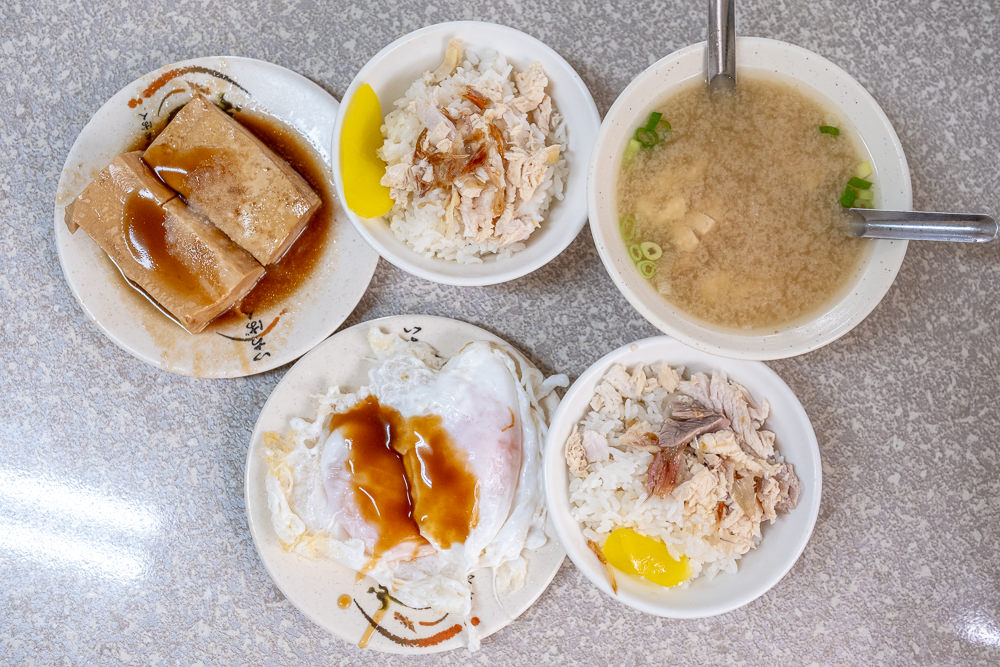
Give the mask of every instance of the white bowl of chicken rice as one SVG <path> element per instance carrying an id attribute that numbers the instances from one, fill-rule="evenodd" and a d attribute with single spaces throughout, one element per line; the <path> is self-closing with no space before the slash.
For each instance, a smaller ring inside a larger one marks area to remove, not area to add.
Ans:
<path id="1" fill-rule="evenodd" d="M 788 573 L 806 546 L 819 511 L 822 478 L 819 450 L 808 416 L 790 388 L 765 363 L 727 359 L 695 350 L 663 335 L 623 346 L 591 365 L 568 390 L 552 420 L 544 454 L 546 501 L 559 537 L 572 561 L 599 589 L 640 611 L 671 618 L 700 618 L 731 611 L 760 597 Z"/>
<path id="2" fill-rule="evenodd" d="M 334 175 L 338 192 L 355 227 L 383 258 L 411 274 L 440 283 L 459 285 L 491 285 L 529 274 L 555 257 L 576 237 L 587 219 L 587 167 L 601 121 L 588 87 L 562 57 L 539 40 L 507 26 L 465 20 L 430 26 L 398 38 L 373 57 L 358 73 L 346 92 L 334 132 L 333 153 L 340 157 Z M 381 116 L 380 138 L 374 130 L 377 118 L 366 125 L 369 141 L 379 140 L 375 170 L 388 209 L 366 210 L 352 203 L 352 178 L 361 173 L 352 150 L 354 119 L 350 118 L 352 101 L 375 94 Z"/>

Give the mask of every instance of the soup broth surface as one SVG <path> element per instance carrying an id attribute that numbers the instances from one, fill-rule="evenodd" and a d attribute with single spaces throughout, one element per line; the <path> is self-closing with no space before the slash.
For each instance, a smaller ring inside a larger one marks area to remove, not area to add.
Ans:
<path id="1" fill-rule="evenodd" d="M 848 216 L 838 199 L 863 156 L 842 126 L 838 137 L 819 132 L 819 126 L 837 124 L 819 103 L 784 82 L 742 76 L 735 91 L 709 96 L 708 87 L 699 81 L 655 107 L 672 127 L 653 148 L 640 148 L 633 158 L 624 160 L 617 193 L 619 218 L 635 217 L 634 242 L 653 242 L 663 248 L 651 280 L 661 295 L 681 309 L 714 325 L 740 329 L 765 329 L 793 323 L 826 306 L 846 287 L 865 255 L 866 241 L 847 237 L 841 229 Z"/>

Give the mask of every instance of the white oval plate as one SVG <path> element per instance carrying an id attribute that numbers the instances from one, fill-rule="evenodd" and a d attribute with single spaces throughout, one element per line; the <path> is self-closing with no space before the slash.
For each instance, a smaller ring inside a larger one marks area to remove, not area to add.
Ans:
<path id="1" fill-rule="evenodd" d="M 82 229 L 71 235 L 64 222 L 64 209 L 115 156 L 131 147 L 149 128 L 189 99 L 192 89 L 213 96 L 224 92 L 227 100 L 246 109 L 266 114 L 297 130 L 309 142 L 333 174 L 329 148 L 339 103 L 319 86 L 296 73 L 268 62 L 238 57 L 209 57 L 182 61 L 159 69 L 131 82 L 107 101 L 81 131 L 67 158 L 58 184 L 54 215 L 56 247 L 66 282 L 88 317 L 115 343 L 140 360 L 174 373 L 203 377 L 237 377 L 260 373 L 293 361 L 331 334 L 353 310 L 372 278 L 378 257 L 348 223 L 338 203 L 325 248 L 309 278 L 301 284 L 291 298 L 255 314 L 245 323 L 238 322 L 193 335 L 176 325 L 127 284 L 103 252 Z M 142 94 L 158 78 L 176 70 L 183 71 L 147 97 Z M 280 315 L 278 322 L 264 335 L 259 335 Z"/>
<path id="2" fill-rule="evenodd" d="M 701 618 L 733 610 L 754 600 L 775 585 L 792 567 L 806 546 L 818 515 L 821 494 L 822 474 L 819 447 L 808 416 L 793 392 L 772 369 L 760 362 L 727 359 L 696 350 L 664 335 L 642 340 L 623 346 L 601 358 L 586 370 L 567 391 L 552 420 L 545 449 L 544 466 L 546 497 L 549 516 L 569 557 L 591 582 L 606 594 L 640 611 L 671 618 Z M 570 514 L 568 495 L 568 473 L 564 455 L 564 445 L 574 426 L 580 422 L 601 380 L 612 365 L 652 364 L 661 361 L 684 367 L 690 372 L 722 371 L 731 379 L 744 385 L 756 399 L 768 399 L 773 410 L 765 426 L 776 434 L 777 451 L 793 464 L 801 482 L 801 493 L 797 507 L 772 524 L 764 524 L 762 544 L 739 559 L 737 573 L 717 575 L 712 581 L 701 577 L 682 589 L 663 588 L 626 575 L 617 576 L 618 594 L 612 592 L 605 569 L 588 546 L 579 525 Z"/>
<path id="3" fill-rule="evenodd" d="M 562 200 L 554 200 L 542 224 L 525 243 L 526 247 L 508 258 L 485 257 L 482 263 L 468 264 L 424 256 L 396 238 L 383 219 L 365 219 L 348 210 L 348 216 L 365 239 L 388 261 L 410 274 L 439 283 L 458 285 L 487 285 L 512 280 L 538 269 L 562 252 L 578 234 L 587 218 L 587 167 L 600 124 L 600 117 L 589 89 L 569 63 L 543 42 L 518 30 L 506 26 L 476 21 L 457 21 L 429 26 L 403 36 L 386 46 L 359 71 L 344 94 L 344 101 L 351 100 L 360 86 L 367 82 L 378 96 L 384 117 L 424 71 L 434 69 L 440 64 L 450 39 L 460 38 L 468 48 L 493 50 L 506 56 L 510 63 L 522 69 L 535 60 L 541 64 L 550 80 L 548 89 L 556 110 L 563 114 L 566 124 L 568 173 Z M 332 153 L 339 161 L 341 128 L 344 116 L 340 113 L 333 135 Z M 344 203 L 343 184 L 339 168 L 335 173 L 338 194 Z"/>
<path id="4" fill-rule="evenodd" d="M 285 432 L 292 417 L 311 417 L 315 411 L 315 396 L 323 395 L 332 384 L 351 390 L 368 383 L 371 355 L 366 335 L 372 326 L 429 343 L 443 356 L 455 355 L 469 341 L 485 340 L 501 345 L 521 363 L 531 367 L 532 363 L 502 339 L 474 325 L 446 318 L 423 315 L 400 315 L 364 322 L 335 334 L 295 364 L 276 386 L 261 411 L 253 431 L 247 459 L 244 494 L 250 532 L 267 572 L 289 601 L 314 622 L 345 641 L 356 645 L 371 625 L 360 610 L 372 616 L 379 603 L 371 589 L 376 583 L 367 578 L 357 582 L 357 573 L 331 560 L 312 560 L 284 551 L 272 527 L 265 486 L 267 468 L 263 433 Z M 529 607 L 548 586 L 566 555 L 549 523 L 546 531 L 550 537 L 544 547 L 529 553 L 526 584 L 518 591 L 495 598 L 490 577 L 486 573 L 473 579 L 473 614 L 481 620 L 477 628 L 482 639 L 508 625 Z M 437 621 L 441 616 L 430 610 L 412 610 L 394 603 L 379 625 L 388 632 L 412 640 L 432 636 L 462 621 L 447 617 L 434 625 L 420 625 Z M 368 648 L 391 653 L 432 653 L 466 646 L 464 632 L 439 643 L 424 647 L 401 645 L 377 632 L 372 634 Z M 554 392 L 541 401 L 547 422 L 559 403 Z M 415 632 L 394 616 L 397 610 L 413 623 Z M 348 595 L 352 601 L 346 609 L 339 608 L 338 597 Z"/>

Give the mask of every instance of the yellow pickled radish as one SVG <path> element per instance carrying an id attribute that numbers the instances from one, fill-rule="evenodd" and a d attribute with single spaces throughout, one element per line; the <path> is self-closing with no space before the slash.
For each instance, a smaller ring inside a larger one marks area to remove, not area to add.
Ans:
<path id="1" fill-rule="evenodd" d="M 642 535 L 629 528 L 618 528 L 611 532 L 601 549 L 609 563 L 617 569 L 628 574 L 640 576 L 660 586 L 671 587 L 686 581 L 692 575 L 687 556 L 681 555 L 679 559 L 673 558 L 662 541 Z"/>
<path id="2" fill-rule="evenodd" d="M 384 141 L 381 132 L 382 116 L 380 102 L 371 85 L 363 84 L 349 101 L 341 132 L 340 155 L 340 165 L 347 208 L 363 218 L 371 218 L 384 215 L 391 210 L 393 203 L 389 189 L 379 183 L 385 172 L 386 166 L 376 153 Z"/>

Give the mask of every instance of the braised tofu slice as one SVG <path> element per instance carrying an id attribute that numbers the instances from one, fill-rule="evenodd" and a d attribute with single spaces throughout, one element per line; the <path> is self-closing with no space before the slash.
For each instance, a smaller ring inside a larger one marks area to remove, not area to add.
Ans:
<path id="1" fill-rule="evenodd" d="M 72 234 L 81 226 L 93 239 L 98 240 L 93 231 L 101 215 L 120 215 L 118 199 L 119 194 L 125 195 L 134 190 L 145 189 L 145 196 L 161 206 L 178 194 L 162 183 L 150 169 L 142 162 L 140 150 L 116 156 L 110 163 L 65 210 L 64 221 Z"/>
<path id="2" fill-rule="evenodd" d="M 203 330 L 210 321 L 233 306 L 246 295 L 265 272 L 259 263 L 201 216 L 190 209 L 174 192 L 163 186 L 141 158 L 141 151 L 118 155 L 87 187 L 67 209 L 66 221 L 71 230 L 81 227 L 104 250 L 126 278 L 143 290 L 192 334 Z"/>
<path id="3" fill-rule="evenodd" d="M 293 168 L 239 123 L 203 97 L 197 96 L 182 108 L 144 153 L 144 159 L 167 185 L 181 194 L 192 209 L 200 213 L 264 265 L 277 261 L 298 236 L 321 203 L 320 198 Z"/>

